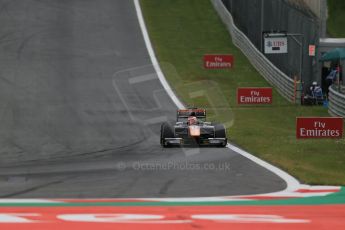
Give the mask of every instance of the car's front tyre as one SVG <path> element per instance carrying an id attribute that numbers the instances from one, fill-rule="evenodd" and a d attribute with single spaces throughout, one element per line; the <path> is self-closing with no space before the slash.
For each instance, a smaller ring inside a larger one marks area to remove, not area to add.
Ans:
<path id="1" fill-rule="evenodd" d="M 166 122 L 162 124 L 161 127 L 160 143 L 162 147 L 167 148 L 165 147 L 169 147 L 169 144 L 166 144 L 164 140 L 166 139 L 164 138 L 174 138 L 174 131 L 172 126 L 167 122 Z"/>
<path id="2" fill-rule="evenodd" d="M 222 124 L 216 124 L 214 125 L 215 131 L 215 138 L 225 138 L 227 140 L 226 135 L 226 129 L 224 125 Z M 219 147 L 225 147 L 227 145 L 227 141 L 226 142 L 220 145 Z"/>

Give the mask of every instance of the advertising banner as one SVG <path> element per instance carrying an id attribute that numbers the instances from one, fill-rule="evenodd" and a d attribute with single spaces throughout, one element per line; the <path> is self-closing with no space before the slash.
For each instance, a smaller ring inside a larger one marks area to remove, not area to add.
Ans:
<path id="1" fill-rule="evenodd" d="M 240 104 L 272 104 L 272 88 L 257 88 L 252 87 L 248 88 L 238 88 L 237 93 L 237 103 Z"/>
<path id="2" fill-rule="evenodd" d="M 264 50 L 265 54 L 277 54 L 288 53 L 288 45 L 287 36 L 282 35 L 280 36 L 273 34 L 272 35 L 268 34 L 268 35 L 264 37 L 264 45 L 265 49 Z"/>
<path id="3" fill-rule="evenodd" d="M 300 117 L 296 119 L 296 137 L 299 139 L 322 138 L 342 138 L 343 136 L 343 120 L 342 118 L 334 117 L 314 117 L 306 118 Z"/>
<path id="4" fill-rule="evenodd" d="M 209 69 L 222 69 L 231 68 L 233 67 L 234 59 L 233 55 L 212 54 L 211 54 L 204 55 L 204 59 L 203 57 L 204 63 L 204 68 Z"/>

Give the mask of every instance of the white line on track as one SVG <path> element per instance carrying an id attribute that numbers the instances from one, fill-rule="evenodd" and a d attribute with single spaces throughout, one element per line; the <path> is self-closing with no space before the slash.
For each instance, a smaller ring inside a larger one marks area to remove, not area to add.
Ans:
<path id="1" fill-rule="evenodd" d="M 174 93 L 171 88 L 164 75 L 156 58 L 147 30 L 143 17 L 140 5 L 139 0 L 134 0 L 135 7 L 142 33 L 148 52 L 152 63 L 154 67 L 158 77 L 162 85 L 170 97 L 179 109 L 185 108 L 183 104 Z"/>
<path id="2" fill-rule="evenodd" d="M 59 201 L 51 199 L 0 199 L 0 204 L 10 204 L 17 203 L 21 204 L 30 203 L 36 203 L 34 204 L 41 203 L 64 203 L 61 201 Z"/>

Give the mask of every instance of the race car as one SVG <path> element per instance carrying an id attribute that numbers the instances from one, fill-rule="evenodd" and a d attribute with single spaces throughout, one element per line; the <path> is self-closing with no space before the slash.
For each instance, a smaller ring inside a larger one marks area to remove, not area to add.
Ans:
<path id="1" fill-rule="evenodd" d="M 171 124 L 166 122 L 161 125 L 161 129 L 160 142 L 163 147 L 180 146 L 186 145 L 195 146 L 212 146 L 225 147 L 227 144 L 226 130 L 223 124 L 208 122 L 206 122 L 206 109 L 190 108 L 188 109 L 183 109 L 177 110 L 177 119 L 175 124 Z"/>

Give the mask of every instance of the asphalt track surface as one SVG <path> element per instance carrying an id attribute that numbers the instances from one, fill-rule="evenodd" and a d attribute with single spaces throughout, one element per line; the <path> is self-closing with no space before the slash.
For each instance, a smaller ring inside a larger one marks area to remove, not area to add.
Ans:
<path id="1" fill-rule="evenodd" d="M 284 189 L 287 185 L 281 178 L 229 149 L 215 148 L 187 149 L 162 149 L 159 144 L 160 123 L 165 120 L 175 120 L 176 107 L 163 89 L 150 63 L 150 59 L 142 36 L 133 2 L 128 0 L 23 0 L 0 1 L 0 198 L 63 198 L 142 197 L 188 197 L 267 193 Z"/>

